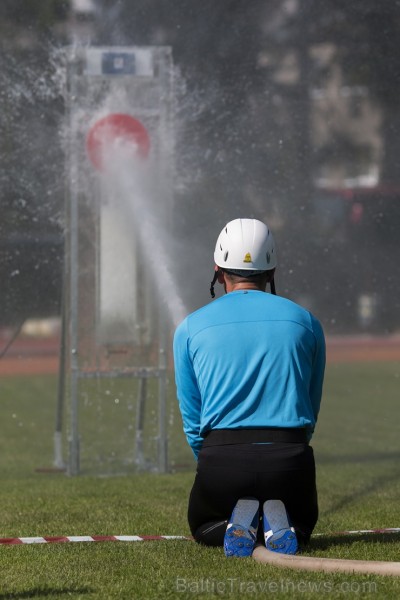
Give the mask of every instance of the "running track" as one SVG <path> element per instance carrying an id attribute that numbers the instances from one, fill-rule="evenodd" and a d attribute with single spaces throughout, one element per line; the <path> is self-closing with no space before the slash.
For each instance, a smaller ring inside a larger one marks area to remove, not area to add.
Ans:
<path id="1" fill-rule="evenodd" d="M 400 334 L 388 336 L 370 336 L 366 335 L 352 336 L 331 336 L 327 338 L 327 356 L 328 364 L 333 364 L 353 362 L 369 362 L 400 361 Z M 6 354 L 0 360 L 0 376 L 7 376 L 41 374 L 53 374 L 58 372 L 59 358 L 59 340 L 56 338 L 37 340 L 27 338 L 15 341 Z M 7 343 L 7 338 L 0 335 L 0 353 Z"/>

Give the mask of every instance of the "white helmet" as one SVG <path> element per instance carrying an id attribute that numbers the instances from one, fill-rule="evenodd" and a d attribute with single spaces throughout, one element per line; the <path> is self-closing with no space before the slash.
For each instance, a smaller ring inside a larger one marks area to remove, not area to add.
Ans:
<path id="1" fill-rule="evenodd" d="M 235 219 L 227 224 L 221 232 L 217 240 L 214 255 L 215 264 L 225 270 L 244 276 L 249 276 L 256 273 L 274 269 L 277 263 L 276 258 L 275 246 L 273 237 L 267 225 L 260 221 L 255 219 Z"/>

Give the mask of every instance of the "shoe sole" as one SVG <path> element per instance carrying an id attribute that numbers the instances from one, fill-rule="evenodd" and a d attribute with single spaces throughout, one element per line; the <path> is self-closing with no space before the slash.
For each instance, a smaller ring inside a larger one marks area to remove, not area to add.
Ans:
<path id="1" fill-rule="evenodd" d="M 266 548 L 272 551 L 285 554 L 295 554 L 298 549 L 297 539 L 294 530 L 290 525 L 285 507 L 282 501 L 278 500 L 267 500 L 263 506 L 264 536 Z"/>

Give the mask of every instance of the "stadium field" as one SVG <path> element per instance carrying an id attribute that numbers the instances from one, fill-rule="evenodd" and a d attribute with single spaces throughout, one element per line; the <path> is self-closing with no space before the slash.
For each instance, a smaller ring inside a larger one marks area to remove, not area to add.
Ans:
<path id="1" fill-rule="evenodd" d="M 174 419 L 169 432 L 174 466 L 169 474 L 134 473 L 112 477 L 100 477 L 93 473 L 71 478 L 62 473 L 44 472 L 41 467 L 51 466 L 57 379 L 55 375 L 21 375 L 1 378 L 0 385 L 2 434 L 0 439 L 1 497 L 0 537 L 127 535 L 149 536 L 175 535 L 190 536 L 186 521 L 186 506 L 195 466 L 180 429 L 179 419 Z M 220 549 L 203 548 L 187 540 L 157 540 L 146 542 L 118 542 L 0 545 L 0 598 L 129 598 L 148 599 L 171 598 L 255 598 L 273 594 L 275 598 L 320 598 L 322 593 L 331 598 L 354 597 L 399 598 L 400 578 L 371 575 L 330 574 L 288 570 L 261 564 L 251 559 L 227 560 Z M 320 506 L 320 518 L 315 532 L 325 535 L 313 538 L 306 555 L 319 557 L 368 560 L 397 561 L 400 556 L 400 534 L 334 535 L 340 531 L 400 527 L 398 500 L 400 493 L 400 445 L 398 431 L 400 364 L 396 362 L 336 362 L 328 366 L 320 421 L 313 442 L 317 462 Z M 172 382 L 169 402 L 174 403 Z"/>

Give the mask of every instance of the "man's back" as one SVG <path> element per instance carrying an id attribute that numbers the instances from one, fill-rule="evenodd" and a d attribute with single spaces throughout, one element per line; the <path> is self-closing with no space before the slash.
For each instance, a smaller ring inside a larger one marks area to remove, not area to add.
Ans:
<path id="1" fill-rule="evenodd" d="M 320 324 L 310 313 L 289 300 L 259 291 L 248 290 L 231 292 L 192 314 L 179 327 L 175 336 L 174 349 L 180 405 L 185 424 L 185 431 L 194 450 L 201 446 L 201 435 L 212 429 L 272 427 L 306 427 L 312 433 L 320 406 L 325 356 L 324 338 Z"/>
<path id="2" fill-rule="evenodd" d="M 292 302 L 275 295 L 275 275 L 277 260 L 274 238 L 267 225 L 256 219 L 239 218 L 227 223 L 218 236 L 214 252 L 214 271 L 209 290 L 213 299 L 215 283 L 222 285 L 226 295 L 188 316 L 177 329 L 174 339 L 175 372 L 178 397 L 186 436 L 198 461 L 188 507 L 188 522 L 195 541 L 210 546 L 224 546 L 225 556 L 250 557 L 257 542 L 263 540 L 268 550 L 289 554 L 296 553 L 300 544 L 308 541 L 317 521 L 318 509 L 314 454 L 309 443 L 319 411 L 325 363 L 325 343 L 321 325 L 311 314 Z M 271 295 L 265 291 L 269 284 Z"/>

